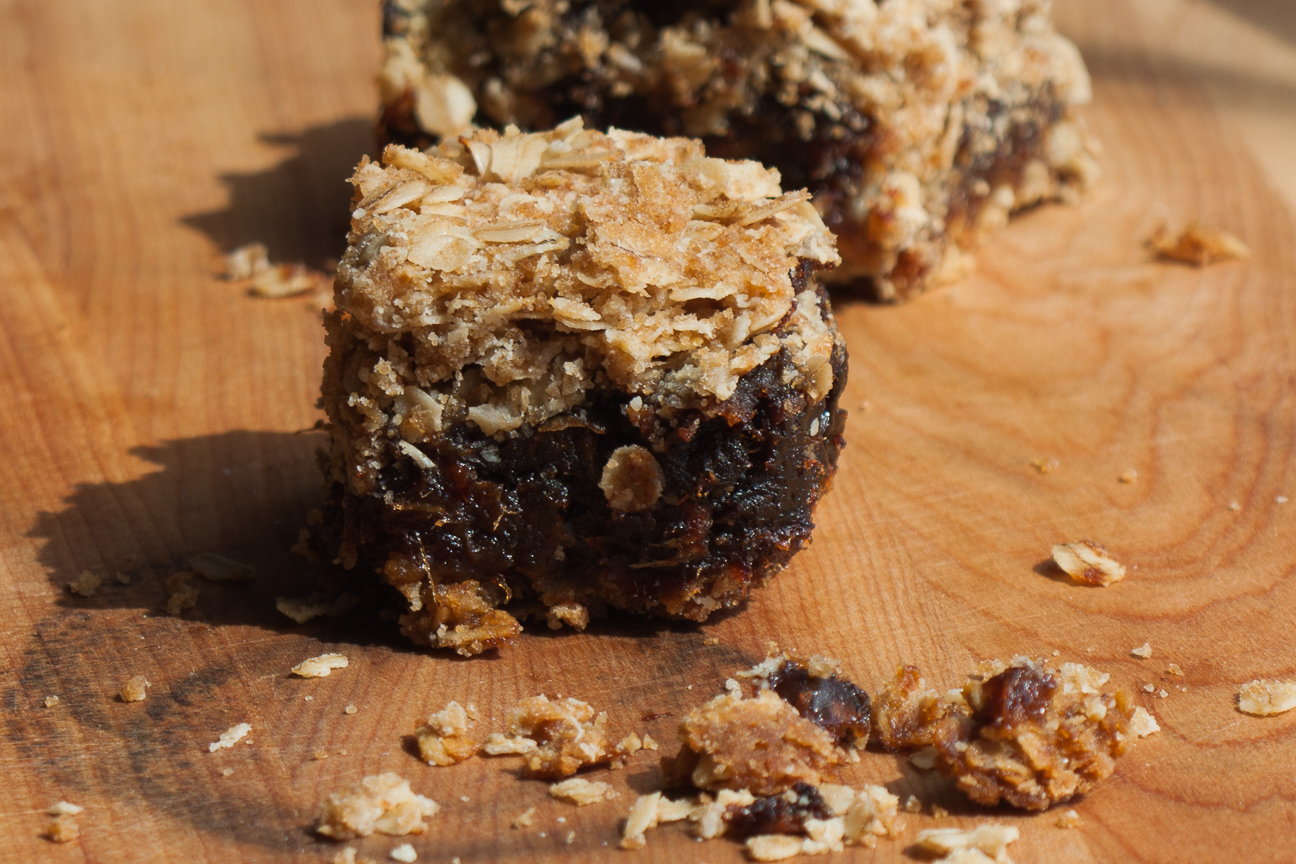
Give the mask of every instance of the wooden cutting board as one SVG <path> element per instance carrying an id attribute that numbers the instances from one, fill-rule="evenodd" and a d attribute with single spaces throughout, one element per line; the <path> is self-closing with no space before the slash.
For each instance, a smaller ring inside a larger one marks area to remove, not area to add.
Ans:
<path id="1" fill-rule="evenodd" d="M 811 547 L 744 608 L 700 628 L 613 619 L 579 635 L 532 632 L 498 656 L 468 662 L 412 649 L 380 622 L 359 616 L 296 625 L 273 610 L 274 597 L 303 595 L 318 572 L 287 553 L 318 491 L 314 405 L 324 344 L 311 300 L 259 301 L 216 277 L 224 250 L 263 239 L 276 259 L 321 265 L 341 251 L 349 166 L 369 148 L 379 25 L 376 1 L 132 0 L 114 3 L 17 1 L 0 4 L 0 526 L 1 862 L 322 861 L 337 849 L 307 831 L 320 799 L 365 775 L 394 770 L 443 806 L 427 834 L 412 839 L 421 861 L 617 860 L 618 819 L 659 778 L 653 753 L 608 776 L 621 798 L 578 810 L 516 776 L 513 762 L 479 759 L 439 770 L 409 756 L 404 736 L 449 699 L 475 703 L 494 729 L 517 698 L 539 692 L 577 696 L 608 712 L 613 729 L 651 733 L 671 753 L 679 714 L 718 691 L 728 674 L 762 658 L 767 640 L 840 657 L 857 682 L 875 689 L 899 662 L 917 663 L 938 686 L 953 686 L 979 659 L 1027 653 L 1092 663 L 1135 692 L 1163 727 L 1121 761 L 1115 775 L 1074 805 L 1084 826 L 1064 831 L 1054 817 L 970 807 L 946 781 L 874 752 L 847 773 L 922 802 L 899 839 L 838 858 L 898 862 L 920 828 L 1002 821 L 1022 830 L 1012 854 L 1020 862 L 1296 861 L 1296 713 L 1259 720 L 1235 710 L 1238 686 L 1257 677 L 1296 677 L 1296 500 L 1296 405 L 1296 136 L 1296 32 L 1286 0 L 1235 0 L 1232 9 L 1186 0 L 1066 0 L 1057 13 L 1092 65 L 1096 99 L 1086 116 L 1104 145 L 1105 182 L 1079 207 L 1047 207 L 1020 218 L 979 253 L 977 274 L 899 308 L 839 302 L 852 359 L 847 450 Z M 1252 260 L 1199 270 L 1149 261 L 1140 241 L 1163 219 L 1176 226 L 1198 219 L 1234 230 L 1255 250 Z M 197 609 L 180 619 L 163 614 L 165 579 L 199 551 L 223 552 L 257 568 L 253 584 L 202 584 Z M 1056 541 L 1099 539 L 1131 567 L 1128 579 L 1109 589 L 1080 588 L 1041 565 Z M 737 861 L 741 847 L 662 828 L 632 861 Z M 40 838 L 46 807 L 61 799 L 83 805 L 80 840 L 60 847 Z M 351 666 L 319 681 L 289 678 L 294 663 L 328 650 L 347 654 Z M 206 745 L 240 721 L 252 724 L 249 742 L 212 754 Z M 146 702 L 117 702 L 120 683 L 138 673 L 153 683 Z M 86 569 L 107 580 L 91 599 L 72 596 L 64 586 Z M 379 837 L 351 844 L 379 861 L 400 841 Z M 511 820 L 534 805 L 536 826 L 513 831 Z M 1056 470 L 1038 474 L 1034 459 L 1057 459 Z"/>

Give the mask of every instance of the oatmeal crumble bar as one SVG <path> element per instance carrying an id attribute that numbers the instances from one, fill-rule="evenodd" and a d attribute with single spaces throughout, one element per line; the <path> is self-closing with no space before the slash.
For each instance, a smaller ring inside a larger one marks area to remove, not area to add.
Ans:
<path id="1" fill-rule="evenodd" d="M 1122 690 L 1113 696 L 1098 690 L 1109 676 L 1070 662 L 1057 669 L 1021 656 L 1009 664 L 989 660 L 970 678 L 961 690 L 942 694 L 927 687 L 914 666 L 900 667 L 893 682 L 874 697 L 874 736 L 889 749 L 935 747 L 935 768 L 954 779 L 961 790 L 977 803 L 993 805 L 1003 801 L 1024 809 L 1043 809 L 1081 794 L 1112 773 L 1116 758 L 1128 749 L 1136 711 L 1132 695 Z"/>
<path id="2" fill-rule="evenodd" d="M 321 804 L 316 821 L 315 832 L 335 840 L 345 840 L 377 833 L 395 836 L 422 833 L 425 829 L 424 819 L 435 815 L 440 808 L 434 801 L 413 793 L 407 780 L 391 772 L 367 777 L 342 792 L 333 793 Z"/>
<path id="3" fill-rule="evenodd" d="M 838 262 L 831 235 L 803 192 L 782 192 L 776 173 L 754 163 L 709 159 L 697 141 L 586 131 L 578 119 L 544 134 L 479 131 L 426 153 L 395 146 L 358 168 L 350 247 L 339 268 L 322 397 L 331 425 L 332 449 L 327 464 L 328 504 L 314 531 L 313 549 L 349 569 L 363 561 L 377 567 L 406 600 L 402 631 L 417 642 L 475 655 L 510 641 L 522 627 L 503 606 L 511 600 L 540 601 L 553 623 L 579 627 L 608 607 L 698 621 L 742 601 L 751 589 L 782 569 L 810 536 L 812 511 L 835 469 L 845 414 L 836 407 L 846 376 L 846 351 L 812 271 Z"/>
<path id="4" fill-rule="evenodd" d="M 390 0 L 386 4 L 380 138 L 420 146 L 464 133 L 473 124 L 543 129 L 577 114 L 596 127 L 620 126 L 656 134 L 698 136 L 714 155 L 753 159 L 780 169 L 789 186 L 809 188 L 824 219 L 840 238 L 844 265 L 829 278 L 867 284 L 882 299 L 904 298 L 966 265 L 960 253 L 1003 224 L 1010 213 L 1042 201 L 1073 197 L 1099 174 L 1090 142 L 1074 107 L 1091 99 L 1090 79 L 1076 47 L 1053 29 L 1050 0 L 993 3 L 965 0 L 714 0 L 697 4 L 618 0 Z"/>

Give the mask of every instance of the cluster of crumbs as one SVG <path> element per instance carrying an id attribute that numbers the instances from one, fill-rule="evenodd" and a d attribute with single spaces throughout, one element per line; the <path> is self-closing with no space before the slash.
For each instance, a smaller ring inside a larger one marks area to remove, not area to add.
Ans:
<path id="1" fill-rule="evenodd" d="M 263 243 L 253 242 L 236 248 L 226 258 L 226 278 L 232 281 L 248 283 L 249 294 L 259 297 L 277 299 L 324 291 L 331 286 L 332 277 L 297 263 L 271 264 L 267 248 Z"/>
<path id="2" fill-rule="evenodd" d="M 549 792 L 552 797 L 572 803 L 578 806 L 584 806 L 617 797 L 616 793 L 609 784 L 598 781 L 590 781 L 583 778 L 575 777 L 556 783 L 550 786 Z"/>
<path id="3" fill-rule="evenodd" d="M 468 734 L 474 720 L 478 719 L 477 709 L 470 703 L 466 708 L 455 701 L 451 701 L 442 710 L 431 715 L 426 724 L 416 730 L 415 737 L 421 759 L 429 765 L 446 766 L 460 762 L 473 756 L 479 749 L 478 742 Z"/>
<path id="4" fill-rule="evenodd" d="M 645 831 L 664 823 L 688 821 L 700 840 L 726 836 L 745 841 L 748 857 L 763 862 L 840 850 L 849 845 L 874 846 L 878 837 L 895 836 L 898 829 L 899 798 L 878 785 L 856 789 L 833 782 L 837 766 L 858 759 L 857 748 L 867 742 L 871 711 L 867 694 L 841 675 L 838 662 L 817 656 L 804 660 L 781 653 L 736 676 L 750 680 L 750 693 L 735 678 L 726 681 L 726 692 L 685 715 L 678 728 L 682 747 L 676 756 L 663 762 L 668 786 L 693 786 L 696 795 L 673 801 L 656 792 L 640 797 L 630 810 L 623 833 L 622 848 L 637 849 L 646 845 Z"/>
<path id="5" fill-rule="evenodd" d="M 931 829 L 920 831 L 915 839 L 917 847 L 938 862 L 949 864 L 1012 864 L 1006 848 L 1019 837 L 1019 830 L 1015 827 L 991 824 L 967 830 L 954 828 L 946 829 Z"/>
<path id="6" fill-rule="evenodd" d="M 904 665 L 874 701 L 874 734 L 889 749 L 933 748 L 933 764 L 941 773 L 954 778 L 959 788 L 974 801 L 991 806 L 1003 801 L 1018 807 L 1040 810 L 1083 793 L 1114 770 L 1116 758 L 1126 751 L 1132 738 L 1155 731 L 1156 723 L 1124 690 L 1112 695 L 1098 690 L 1110 677 L 1079 664 L 1065 663 L 1057 670 L 1031 658 L 1019 657 L 1009 663 L 985 661 L 961 689 L 944 693 L 928 688 L 915 667 Z"/>
<path id="7" fill-rule="evenodd" d="M 316 820 L 315 831 L 321 835 L 336 840 L 345 840 L 377 833 L 395 836 L 422 833 L 426 827 L 423 819 L 433 817 L 440 808 L 435 802 L 412 791 L 408 781 L 391 772 L 364 778 L 344 791 L 332 793 L 321 805 Z"/>
<path id="8" fill-rule="evenodd" d="M 569 698 L 552 701 L 543 694 L 522 699 L 511 713 L 508 722 L 509 734 L 492 733 L 481 748 L 487 756 L 520 755 L 525 759 L 524 771 L 529 777 L 555 780 L 571 776 L 582 768 L 599 765 L 623 766 L 628 755 L 620 744 L 613 744 L 606 733 L 607 716 L 581 700 Z"/>

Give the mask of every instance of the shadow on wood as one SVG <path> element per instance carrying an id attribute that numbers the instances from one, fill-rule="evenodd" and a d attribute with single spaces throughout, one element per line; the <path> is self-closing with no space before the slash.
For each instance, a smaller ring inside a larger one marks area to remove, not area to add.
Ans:
<path id="1" fill-rule="evenodd" d="M 229 205 L 223 209 L 186 216 L 180 221 L 208 236 L 224 253 L 250 242 L 266 243 L 272 262 L 301 263 L 325 271 L 344 252 L 352 189 L 347 181 L 360 158 L 375 151 L 373 124 L 370 118 L 353 118 L 292 133 L 266 133 L 259 136 L 264 143 L 291 149 L 293 153 L 268 170 L 248 173 L 224 173 L 219 178 L 229 189 Z"/>

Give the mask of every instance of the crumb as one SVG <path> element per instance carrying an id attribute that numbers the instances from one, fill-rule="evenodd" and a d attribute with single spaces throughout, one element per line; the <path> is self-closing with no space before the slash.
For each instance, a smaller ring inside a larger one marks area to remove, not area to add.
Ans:
<path id="1" fill-rule="evenodd" d="M 1279 714 L 1296 708 L 1296 683 L 1272 680 L 1256 680 L 1242 686 L 1238 695 L 1238 706 L 1241 711 L 1258 716 L 1265 716 Z"/>
<path id="2" fill-rule="evenodd" d="M 303 697 L 304 701 L 308 702 L 313 701 L 313 696 L 310 695 L 306 695 Z"/>
<path id="3" fill-rule="evenodd" d="M 569 831 L 566 836 L 564 841 L 566 845 L 571 845 L 574 841 L 576 837 L 575 831 Z"/>
<path id="4" fill-rule="evenodd" d="M 228 767 L 223 769 L 221 773 L 223 777 L 228 777 L 234 775 L 234 769 Z"/>
<path id="5" fill-rule="evenodd" d="M 344 713 L 348 715 L 353 715 L 358 713 L 358 708 L 353 704 L 348 704 L 344 710 Z"/>
<path id="6" fill-rule="evenodd" d="M 1035 469 L 1038 474 L 1048 474 L 1057 469 L 1060 465 L 1060 461 L 1052 457 L 1043 457 L 1032 460 L 1031 464 Z"/>
<path id="7" fill-rule="evenodd" d="M 44 698 L 44 703 L 45 707 L 50 708 L 57 706 L 60 702 L 60 697 L 56 695 L 52 695 Z"/>
<path id="8" fill-rule="evenodd" d="M 128 585 L 131 583 L 131 576 L 127 573 L 119 571 L 115 575 L 115 579 L 119 584 Z"/>
<path id="9" fill-rule="evenodd" d="M 276 609 L 301 625 L 321 616 L 339 617 L 352 609 L 358 601 L 358 597 L 348 593 L 343 593 L 331 598 L 317 592 L 306 598 L 296 598 L 280 597 L 276 598 Z"/>
<path id="10" fill-rule="evenodd" d="M 1065 811 L 1058 816 L 1055 821 L 1055 825 L 1059 828 L 1068 829 L 1074 829 L 1082 826 L 1083 822 L 1078 813 L 1073 809 Z"/>
<path id="11" fill-rule="evenodd" d="M 144 700 L 147 696 L 147 688 L 151 686 L 147 679 L 140 675 L 136 675 L 127 680 L 121 687 L 118 695 L 122 702 L 136 702 Z"/>
<path id="12" fill-rule="evenodd" d="M 409 864 L 417 859 L 417 854 L 411 843 L 407 843 L 390 850 L 389 857 L 393 860 Z"/>
<path id="13" fill-rule="evenodd" d="M 101 580 L 98 575 L 88 570 L 82 572 L 79 576 L 68 584 L 68 590 L 82 597 L 88 598 L 94 595 L 100 586 Z"/>
<path id="14" fill-rule="evenodd" d="M 348 847 L 341 850 L 330 859 L 330 864 L 358 864 L 355 849 Z M 366 863 L 369 860 L 365 859 Z"/>
<path id="15" fill-rule="evenodd" d="M 250 724 L 245 723 L 241 723 L 231 727 L 225 732 L 221 734 L 218 741 L 209 744 L 209 752 L 214 752 L 218 750 L 231 748 L 242 739 L 245 738 L 252 728 Z"/>
<path id="16" fill-rule="evenodd" d="M 1178 676 L 1184 676 L 1184 673 L 1182 669 L 1178 664 L 1172 662 L 1167 664 L 1166 672 L 1171 675 Z"/>
<path id="17" fill-rule="evenodd" d="M 270 268 L 267 245 L 259 242 L 254 242 L 240 246 L 227 255 L 225 261 L 225 277 L 231 281 L 240 281 L 251 279 Z"/>
<path id="18" fill-rule="evenodd" d="M 1250 249 L 1238 238 L 1229 232 L 1193 224 L 1186 228 L 1176 237 L 1171 237 L 1166 225 L 1159 226 L 1148 239 L 1147 245 L 1160 259 L 1199 267 L 1226 260 L 1250 258 Z"/>
<path id="19" fill-rule="evenodd" d="M 438 812 L 439 806 L 433 801 L 412 792 L 408 781 L 392 772 L 366 777 L 344 791 L 331 794 L 320 806 L 314 830 L 321 835 L 337 840 L 368 836 L 375 832 L 395 836 L 422 833 L 425 829 L 424 818 L 430 818 Z"/>
<path id="20" fill-rule="evenodd" d="M 703 646 L 713 646 L 719 644 L 719 639 L 715 637 L 706 637 L 703 641 Z"/>
<path id="21" fill-rule="evenodd" d="M 1161 689 L 1157 691 L 1157 695 L 1161 698 L 1167 698 L 1169 694 L 1165 689 Z"/>
<path id="22" fill-rule="evenodd" d="M 188 571 L 181 571 L 171 575 L 166 584 L 167 599 L 166 606 L 167 615 L 178 616 L 185 611 L 195 607 L 200 593 L 198 589 L 190 584 L 194 574 Z"/>
<path id="23" fill-rule="evenodd" d="M 633 732 L 622 739 L 619 746 L 620 749 L 627 757 L 643 749 L 643 743 L 641 738 Z"/>
<path id="24" fill-rule="evenodd" d="M 328 758 L 327 752 L 322 749 L 315 749 L 312 755 L 312 759 L 315 761 L 322 761 Z"/>
<path id="25" fill-rule="evenodd" d="M 1275 502 L 1279 504 L 1283 504 L 1288 503 L 1289 500 L 1287 496 L 1279 495 L 1275 497 Z"/>
<path id="26" fill-rule="evenodd" d="M 479 748 L 478 742 L 468 734 L 477 713 L 471 702 L 466 709 L 455 701 L 451 701 L 442 710 L 431 715 L 426 723 L 414 732 L 421 759 L 429 765 L 448 766 L 465 760 L 476 754 Z"/>
<path id="27" fill-rule="evenodd" d="M 1106 586 L 1124 578 L 1126 574 L 1126 567 L 1113 559 L 1107 549 L 1100 544 L 1087 540 L 1082 540 L 1077 542 L 1057 545 L 1052 548 L 1052 558 L 1059 567 L 1076 581 L 1095 586 Z"/>
<path id="28" fill-rule="evenodd" d="M 931 810 L 933 818 L 940 819 L 945 818 L 949 816 L 949 811 L 937 804 L 933 803 L 931 807 Z"/>
<path id="29" fill-rule="evenodd" d="M 1142 686 L 1142 691 L 1149 693 L 1154 693 L 1156 688 L 1154 684 L 1149 683 Z"/>
<path id="30" fill-rule="evenodd" d="M 948 856 L 963 850 L 976 850 L 995 862 L 1008 862 L 1007 847 L 1018 838 L 1019 832 L 1016 827 L 993 824 L 987 824 L 968 830 L 954 828 L 921 830 L 915 839 L 918 846 L 925 851 L 939 856 Z"/>
<path id="31" fill-rule="evenodd" d="M 1128 468 L 1118 478 L 1118 482 L 1125 484 L 1134 484 L 1137 480 L 1138 474 L 1135 468 Z"/>
<path id="32" fill-rule="evenodd" d="M 915 813 L 921 812 L 922 806 L 917 796 L 910 794 L 904 802 L 903 808 L 906 812 Z"/>
<path id="33" fill-rule="evenodd" d="M 1137 647 L 1131 650 L 1131 655 L 1144 659 L 1150 658 L 1152 655 L 1152 650 L 1149 643 L 1145 642 L 1142 646 Z"/>
<path id="34" fill-rule="evenodd" d="M 658 744 L 650 735 L 646 734 L 642 738 L 642 746 L 643 750 L 656 751 L 660 748 Z"/>
<path id="35" fill-rule="evenodd" d="M 195 573 L 212 582 L 247 581 L 253 578 L 255 573 L 252 567 L 216 553 L 205 552 L 197 555 L 190 559 L 189 563 Z"/>
<path id="36" fill-rule="evenodd" d="M 59 801 L 48 809 L 47 813 L 52 816 L 67 815 L 78 815 L 84 811 L 84 807 L 64 801 Z"/>
<path id="37" fill-rule="evenodd" d="M 1239 511 L 1242 509 L 1242 505 L 1237 501 L 1231 501 L 1227 508 L 1231 511 Z"/>
<path id="38" fill-rule="evenodd" d="M 531 807 L 515 818 L 511 825 L 515 829 L 520 829 L 529 827 L 533 825 L 535 821 L 536 807 Z"/>
<path id="39" fill-rule="evenodd" d="M 1110 676 L 1070 662 L 1057 669 L 1021 656 L 1009 664 L 988 660 L 968 679 L 962 690 L 943 694 L 928 688 L 913 666 L 900 667 L 895 678 L 873 701 L 874 737 L 889 749 L 936 747 L 935 765 L 944 775 L 953 777 L 962 791 L 979 804 L 994 805 L 1002 800 L 1024 809 L 1041 809 L 1083 793 L 1114 770 L 1116 758 L 1128 748 L 1127 732 L 1134 711 L 1133 696 L 1121 691 L 1112 696 L 1097 690 Z"/>
<path id="40" fill-rule="evenodd" d="M 79 837 L 79 827 L 72 814 L 63 813 L 58 815 L 48 823 L 45 829 L 45 837 L 57 843 L 67 843 Z"/>
<path id="41" fill-rule="evenodd" d="M 326 653 L 303 661 L 291 669 L 291 674 L 304 678 L 319 678 L 328 677 L 334 669 L 347 668 L 349 664 L 348 657 L 339 653 Z"/>
<path id="42" fill-rule="evenodd" d="M 469 803 L 470 801 L 470 797 L 466 795 L 462 795 L 464 796 L 460 796 L 460 801 L 464 803 Z"/>
<path id="43" fill-rule="evenodd" d="M 1141 706 L 1137 706 L 1134 710 L 1129 723 L 1129 731 L 1140 739 L 1160 731 L 1160 727 L 1153 715 Z"/>
<path id="44" fill-rule="evenodd" d="M 915 767 L 922 771 L 929 771 L 934 768 L 937 754 L 937 751 L 935 747 L 928 746 L 916 751 L 910 755 L 909 760 Z"/>
<path id="45" fill-rule="evenodd" d="M 321 290 L 331 284 L 331 277 L 301 264 L 294 263 L 273 265 L 251 278 L 249 293 L 258 297 L 276 299 L 292 297 Z"/>
<path id="46" fill-rule="evenodd" d="M 590 622 L 590 613 L 588 608 L 579 603 L 571 602 L 556 604 L 547 610 L 547 626 L 552 630 L 559 630 L 565 625 L 582 632 Z"/>
<path id="47" fill-rule="evenodd" d="M 552 797 L 572 803 L 578 806 L 584 806 L 617 797 L 615 792 L 609 784 L 575 777 L 549 786 L 549 792 Z"/>

